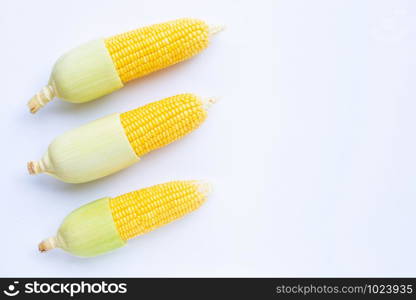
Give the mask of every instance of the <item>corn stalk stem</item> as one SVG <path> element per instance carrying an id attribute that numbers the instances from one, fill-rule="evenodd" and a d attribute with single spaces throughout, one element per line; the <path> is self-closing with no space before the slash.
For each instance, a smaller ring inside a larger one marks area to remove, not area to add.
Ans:
<path id="1" fill-rule="evenodd" d="M 27 163 L 27 168 L 30 175 L 33 175 L 45 172 L 45 167 L 42 161 L 31 161 Z"/>
<path id="2" fill-rule="evenodd" d="M 57 243 L 57 239 L 54 237 L 50 237 L 50 238 L 43 240 L 38 246 L 39 251 L 41 252 L 45 252 L 53 249 L 58 247 Z"/>
<path id="3" fill-rule="evenodd" d="M 40 91 L 34 96 L 31 99 L 28 103 L 28 105 L 30 112 L 34 114 L 35 113 L 44 106 L 52 100 L 56 96 L 56 92 L 54 87 L 52 84 L 48 84 Z"/>

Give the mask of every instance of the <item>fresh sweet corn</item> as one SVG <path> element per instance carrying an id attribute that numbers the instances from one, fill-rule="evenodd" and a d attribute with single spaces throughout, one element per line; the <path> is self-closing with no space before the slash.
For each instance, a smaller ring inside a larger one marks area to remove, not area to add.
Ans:
<path id="1" fill-rule="evenodd" d="M 129 239 L 146 233 L 180 218 L 200 207 L 204 202 L 210 190 L 210 184 L 197 181 L 173 181 L 128 193 L 114 198 L 103 198 L 90 203 L 79 208 L 67 216 L 60 227 L 56 236 L 42 241 L 39 245 L 39 250 L 43 252 L 55 248 L 60 248 L 76 256 L 89 257 L 101 254 L 115 249 L 124 246 Z"/>
<path id="2" fill-rule="evenodd" d="M 182 94 L 161 100 L 121 114 L 113 114 L 67 132 L 55 139 L 50 145 L 47 152 L 40 161 L 32 161 L 28 163 L 28 170 L 30 174 L 46 173 L 66 182 L 73 183 L 79 183 L 91 181 L 114 173 L 139 161 L 142 156 L 151 151 L 162 147 L 181 138 L 200 126 L 206 118 L 209 105 L 214 102 L 212 98 L 205 100 L 193 94 Z"/>
<path id="3" fill-rule="evenodd" d="M 203 21 L 195 19 L 185 18 L 137 29 L 105 39 L 101 39 L 84 44 L 70 51 L 58 59 L 53 68 L 49 83 L 29 101 L 28 105 L 31 112 L 35 113 L 55 97 L 74 103 L 81 103 L 93 100 L 119 89 L 127 82 L 158 70 L 185 60 L 199 53 L 208 46 L 210 37 L 222 28 L 220 26 L 210 27 Z"/>

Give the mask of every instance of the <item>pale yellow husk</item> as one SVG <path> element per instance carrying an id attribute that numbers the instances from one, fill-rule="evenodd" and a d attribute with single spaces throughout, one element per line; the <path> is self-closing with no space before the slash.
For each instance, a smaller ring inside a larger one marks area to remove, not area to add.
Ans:
<path id="1" fill-rule="evenodd" d="M 30 174 L 47 173 L 63 181 L 71 183 L 81 183 L 91 181 L 109 175 L 129 166 L 141 160 L 136 154 L 128 141 L 121 123 L 119 114 L 113 114 L 67 132 L 57 138 L 51 143 L 42 159 L 38 162 L 30 162 L 28 166 Z"/>

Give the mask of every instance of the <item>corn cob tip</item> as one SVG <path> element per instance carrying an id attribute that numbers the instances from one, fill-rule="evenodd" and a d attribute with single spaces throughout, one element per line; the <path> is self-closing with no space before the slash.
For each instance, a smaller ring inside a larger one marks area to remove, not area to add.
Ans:
<path id="1" fill-rule="evenodd" d="M 219 32 L 224 30 L 225 28 L 225 26 L 223 25 L 209 25 L 209 30 L 208 28 L 209 36 L 212 36 Z"/>
<path id="2" fill-rule="evenodd" d="M 48 103 L 56 96 L 55 88 L 51 85 L 46 85 L 48 86 L 43 87 L 41 91 L 39 91 L 36 95 L 32 97 L 28 103 L 28 105 L 29 109 L 32 114 L 36 113 L 36 112 Z"/>
<path id="3" fill-rule="evenodd" d="M 198 181 L 197 183 L 196 181 L 197 188 L 198 186 L 198 191 L 206 197 L 207 196 L 212 192 L 213 188 L 211 183 L 204 181 Z"/>
<path id="4" fill-rule="evenodd" d="M 201 101 L 204 108 L 204 109 L 208 109 L 214 104 L 218 101 L 218 98 L 214 97 L 209 97 L 207 98 L 202 98 L 202 100 Z"/>
<path id="5" fill-rule="evenodd" d="M 42 161 L 37 162 L 35 161 L 31 161 L 27 163 L 27 168 L 30 175 L 34 175 L 39 173 L 43 173 L 45 170 L 44 166 L 42 162 Z"/>
<path id="6" fill-rule="evenodd" d="M 52 237 L 42 241 L 38 246 L 39 251 L 41 252 L 45 252 L 53 249 L 58 247 L 56 238 L 54 237 Z"/>

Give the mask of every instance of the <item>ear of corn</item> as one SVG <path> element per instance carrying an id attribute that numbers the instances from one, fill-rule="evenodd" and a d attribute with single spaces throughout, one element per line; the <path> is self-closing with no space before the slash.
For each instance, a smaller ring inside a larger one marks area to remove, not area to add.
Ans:
<path id="1" fill-rule="evenodd" d="M 180 218 L 200 207 L 205 200 L 211 188 L 208 184 L 195 181 L 173 181 L 132 192 L 113 198 L 103 198 L 83 206 L 69 214 L 65 219 L 59 229 L 56 236 L 42 241 L 39 245 L 40 251 L 47 251 L 54 248 L 60 248 L 76 256 L 89 257 L 104 253 L 124 246 L 127 240 L 146 233 Z"/>
<path id="2" fill-rule="evenodd" d="M 219 29 L 218 27 L 209 27 L 204 21 L 186 18 L 141 28 L 108 38 L 91 42 L 74 49 L 62 56 L 55 64 L 48 85 L 33 97 L 28 104 L 30 110 L 33 114 L 49 102 L 56 96 L 69 102 L 80 103 L 90 101 L 112 92 L 122 87 L 124 83 L 185 60 L 197 54 L 207 47 L 209 42 L 209 37 Z"/>
<path id="3" fill-rule="evenodd" d="M 139 161 L 141 156 L 151 151 L 164 146 L 186 135 L 201 125 L 206 117 L 206 107 L 203 100 L 192 94 L 183 94 L 161 100 L 131 111 L 121 114 L 116 114 L 103 118 L 67 132 L 54 140 L 50 145 L 47 152 L 39 162 L 33 161 L 28 163 L 29 174 L 47 173 L 65 182 L 76 183 L 88 182 L 111 174 L 129 166 Z"/>

